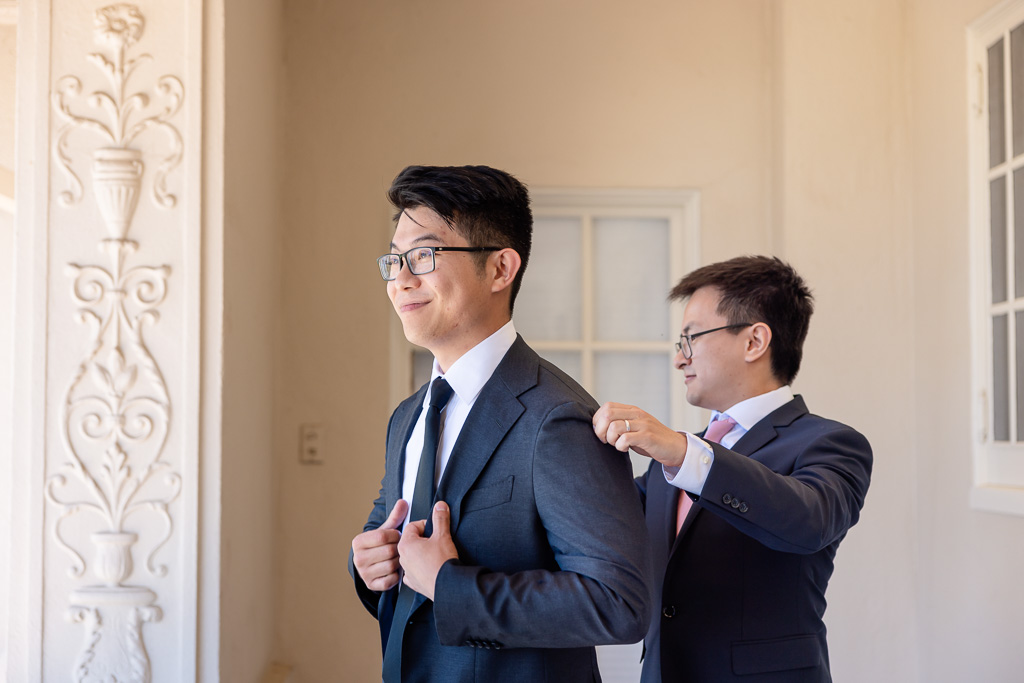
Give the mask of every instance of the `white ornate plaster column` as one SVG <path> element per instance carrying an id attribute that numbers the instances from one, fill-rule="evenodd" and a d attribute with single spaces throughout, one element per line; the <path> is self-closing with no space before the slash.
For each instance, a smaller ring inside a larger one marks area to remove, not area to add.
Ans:
<path id="1" fill-rule="evenodd" d="M 200 680 L 216 667 L 216 591 L 218 551 L 200 553 L 201 539 L 215 550 L 218 528 L 216 498 L 201 517 L 202 477 L 219 453 L 203 449 L 202 419 L 218 417 L 203 410 L 203 372 L 218 372 L 218 358 L 203 359 L 204 269 L 216 276 L 203 261 L 203 199 L 204 61 L 204 3 L 181 0 L 153 0 L 130 3 L 72 0 L 21 0 L 19 7 L 19 121 L 15 370 L 16 398 L 13 447 L 10 613 L 6 673 L 10 681 L 138 682 Z"/>

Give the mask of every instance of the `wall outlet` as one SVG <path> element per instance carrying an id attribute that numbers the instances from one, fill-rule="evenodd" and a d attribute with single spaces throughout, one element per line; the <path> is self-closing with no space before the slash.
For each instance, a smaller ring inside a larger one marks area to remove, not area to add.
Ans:
<path id="1" fill-rule="evenodd" d="M 305 423 L 300 426 L 300 448 L 299 459 L 301 464 L 324 464 L 324 457 L 325 449 L 324 436 L 325 430 L 321 424 L 313 423 Z"/>

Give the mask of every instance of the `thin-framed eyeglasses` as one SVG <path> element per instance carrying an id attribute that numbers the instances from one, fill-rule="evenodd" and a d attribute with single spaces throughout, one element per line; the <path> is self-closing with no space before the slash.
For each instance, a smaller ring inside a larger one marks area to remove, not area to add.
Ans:
<path id="1" fill-rule="evenodd" d="M 434 271 L 436 266 L 435 254 L 446 252 L 480 252 L 499 251 L 504 247 L 461 247 L 419 246 L 400 254 L 385 254 L 377 259 L 378 264 L 382 278 L 387 282 L 396 279 L 404 261 L 413 275 L 424 275 Z"/>
<path id="2" fill-rule="evenodd" d="M 714 328 L 693 334 L 681 334 L 678 342 L 674 343 L 677 351 L 682 353 L 684 358 L 688 360 L 691 359 L 693 354 L 691 345 L 693 340 L 704 335 L 723 330 L 740 328 L 749 326 L 754 324 L 747 322 L 742 323 L 737 323 Z"/>

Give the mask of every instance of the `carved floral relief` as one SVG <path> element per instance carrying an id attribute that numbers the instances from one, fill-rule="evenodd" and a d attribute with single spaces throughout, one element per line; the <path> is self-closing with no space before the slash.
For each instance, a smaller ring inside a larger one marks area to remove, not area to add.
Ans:
<path id="1" fill-rule="evenodd" d="M 152 549 L 140 566 L 153 577 L 165 576 L 169 569 L 156 559 L 174 531 L 170 505 L 181 494 L 182 478 L 163 457 L 172 422 L 172 407 L 163 373 L 145 340 L 158 323 L 171 274 L 170 266 L 137 263 L 143 247 L 129 237 L 147 169 L 144 159 L 159 158 L 150 183 L 152 200 L 160 209 L 173 210 L 177 200 L 168 188 L 168 177 L 182 160 L 183 140 L 173 121 L 185 95 L 181 81 L 169 74 L 141 84 L 138 67 L 154 59 L 148 54 L 134 54 L 145 33 L 145 17 L 134 4 L 114 4 L 96 10 L 93 37 L 105 50 L 88 55 L 88 61 L 101 71 L 110 87 L 83 94 L 81 79 L 71 74 L 58 79 L 51 103 L 61 125 L 53 140 L 53 156 L 68 185 L 58 199 L 70 211 L 83 200 L 82 169 L 75 167 L 86 137 L 96 140 L 88 176 L 106 236 L 98 239 L 106 263 L 68 263 L 67 269 L 78 320 L 91 343 L 69 383 L 62 407 L 61 432 L 67 462 L 47 480 L 46 497 L 57 510 L 50 536 L 70 559 L 69 575 L 82 578 L 89 567 L 99 583 L 77 587 L 69 597 L 68 619 L 86 626 L 85 643 L 75 663 L 74 681 L 151 681 L 150 665 L 142 636 L 142 624 L 162 618 L 152 588 L 125 583 L 141 578 L 132 553 L 140 534 L 162 526 L 162 535 L 145 543 Z M 65 536 L 63 525 L 68 518 L 85 513 L 97 516 L 102 529 L 85 538 Z M 149 514 L 162 524 L 134 525 L 134 519 Z M 86 222 L 96 214 L 80 211 Z"/>

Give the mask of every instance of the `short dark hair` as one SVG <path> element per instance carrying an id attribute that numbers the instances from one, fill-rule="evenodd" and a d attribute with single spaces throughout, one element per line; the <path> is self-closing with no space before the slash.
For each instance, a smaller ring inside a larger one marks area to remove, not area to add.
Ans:
<path id="1" fill-rule="evenodd" d="M 407 209 L 425 207 L 435 212 L 458 234 L 464 237 L 471 246 L 495 246 L 514 249 L 521 257 L 521 266 L 511 286 L 510 299 L 510 314 L 530 256 L 533 220 L 527 188 L 509 173 L 485 166 L 440 167 L 436 166 L 409 166 L 397 175 L 387 193 L 388 199 L 397 210 L 395 221 Z M 487 253 L 478 256 L 480 265 L 486 262 Z"/>
<path id="2" fill-rule="evenodd" d="M 714 288 L 720 296 L 717 310 L 730 324 L 763 322 L 772 330 L 770 347 L 772 371 L 776 378 L 789 385 L 798 373 L 802 357 L 802 347 L 807 335 L 810 317 L 813 313 L 813 296 L 803 280 L 791 266 L 776 257 L 760 256 L 743 256 L 698 268 L 684 277 L 670 292 L 669 300 L 681 300 L 691 297 L 699 288 Z"/>

